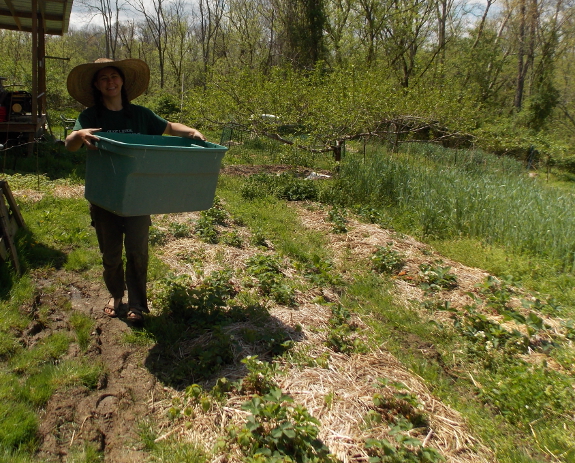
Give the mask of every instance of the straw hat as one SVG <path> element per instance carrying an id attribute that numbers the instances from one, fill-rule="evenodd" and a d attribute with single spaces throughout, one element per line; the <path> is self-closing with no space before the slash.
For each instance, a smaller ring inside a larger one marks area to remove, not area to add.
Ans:
<path id="1" fill-rule="evenodd" d="M 79 65 L 72 69 L 67 78 L 67 88 L 70 95 L 76 100 L 87 107 L 94 106 L 93 90 L 92 83 L 94 74 L 101 69 L 111 66 L 116 67 L 122 71 L 125 77 L 123 85 L 130 101 L 142 94 L 148 88 L 150 74 L 149 67 L 144 61 L 137 59 L 127 59 L 116 61 L 106 58 L 99 58 L 95 62 Z"/>

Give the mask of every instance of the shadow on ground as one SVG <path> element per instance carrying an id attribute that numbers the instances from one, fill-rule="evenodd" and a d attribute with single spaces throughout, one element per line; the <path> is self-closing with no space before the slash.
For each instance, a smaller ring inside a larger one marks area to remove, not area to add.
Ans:
<path id="1" fill-rule="evenodd" d="M 213 383 L 224 368 L 228 373 L 228 380 L 236 380 L 248 373 L 241 361 L 244 357 L 257 355 L 262 360 L 270 359 L 283 353 L 290 348 L 293 343 L 303 340 L 303 334 L 270 315 L 265 307 L 257 306 L 208 309 L 202 308 L 192 308 L 176 313 L 166 313 L 156 316 L 147 316 L 146 325 L 139 333 L 144 336 L 150 336 L 157 342 L 149 351 L 144 364 L 153 375 L 165 385 L 181 390 L 192 384 L 204 382 Z"/>

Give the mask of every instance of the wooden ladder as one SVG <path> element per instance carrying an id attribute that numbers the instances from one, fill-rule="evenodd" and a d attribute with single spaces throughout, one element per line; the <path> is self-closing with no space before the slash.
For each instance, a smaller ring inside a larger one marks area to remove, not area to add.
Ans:
<path id="1" fill-rule="evenodd" d="M 25 223 L 16 203 L 6 180 L 0 180 L 0 258 L 5 261 L 10 257 L 13 263 L 15 269 L 19 275 L 21 273 L 20 266 L 14 241 L 14 237 L 19 227 L 25 228 Z"/>

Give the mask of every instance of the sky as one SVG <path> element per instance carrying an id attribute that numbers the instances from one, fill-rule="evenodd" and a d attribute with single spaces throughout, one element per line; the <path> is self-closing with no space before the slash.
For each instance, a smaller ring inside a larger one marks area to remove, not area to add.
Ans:
<path id="1" fill-rule="evenodd" d="M 75 0 L 72 7 L 70 22 L 70 26 L 76 28 L 81 28 L 86 27 L 89 25 L 98 25 L 102 26 L 103 22 L 100 15 L 94 15 L 86 12 L 86 8 L 82 6 L 79 0 Z M 469 6 L 474 5 L 475 7 L 476 14 L 480 14 L 483 9 L 484 9 L 487 2 L 486 0 L 464 0 Z M 144 4 L 151 3 L 151 0 L 144 0 Z M 498 6 L 497 1 L 493 7 L 494 11 Z M 95 3 L 99 0 L 83 0 L 86 1 L 91 1 Z M 133 17 L 132 13 L 129 17 Z"/>

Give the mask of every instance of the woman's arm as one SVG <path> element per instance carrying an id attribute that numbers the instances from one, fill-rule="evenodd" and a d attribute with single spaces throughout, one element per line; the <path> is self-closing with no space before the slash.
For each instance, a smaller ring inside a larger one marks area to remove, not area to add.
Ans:
<path id="1" fill-rule="evenodd" d="M 93 143 L 98 140 L 98 137 L 93 134 L 101 130 L 101 128 L 90 128 L 88 129 L 84 129 L 76 130 L 70 133 L 67 137 L 65 141 L 65 146 L 68 151 L 77 151 L 84 143 L 88 149 L 94 150 L 98 148 Z"/>
<path id="2" fill-rule="evenodd" d="M 176 123 L 168 122 L 168 123 L 164 132 L 165 135 L 180 136 L 180 137 L 191 138 L 197 139 L 205 141 L 206 137 L 200 132 L 196 129 L 192 128 L 180 123 Z"/>

